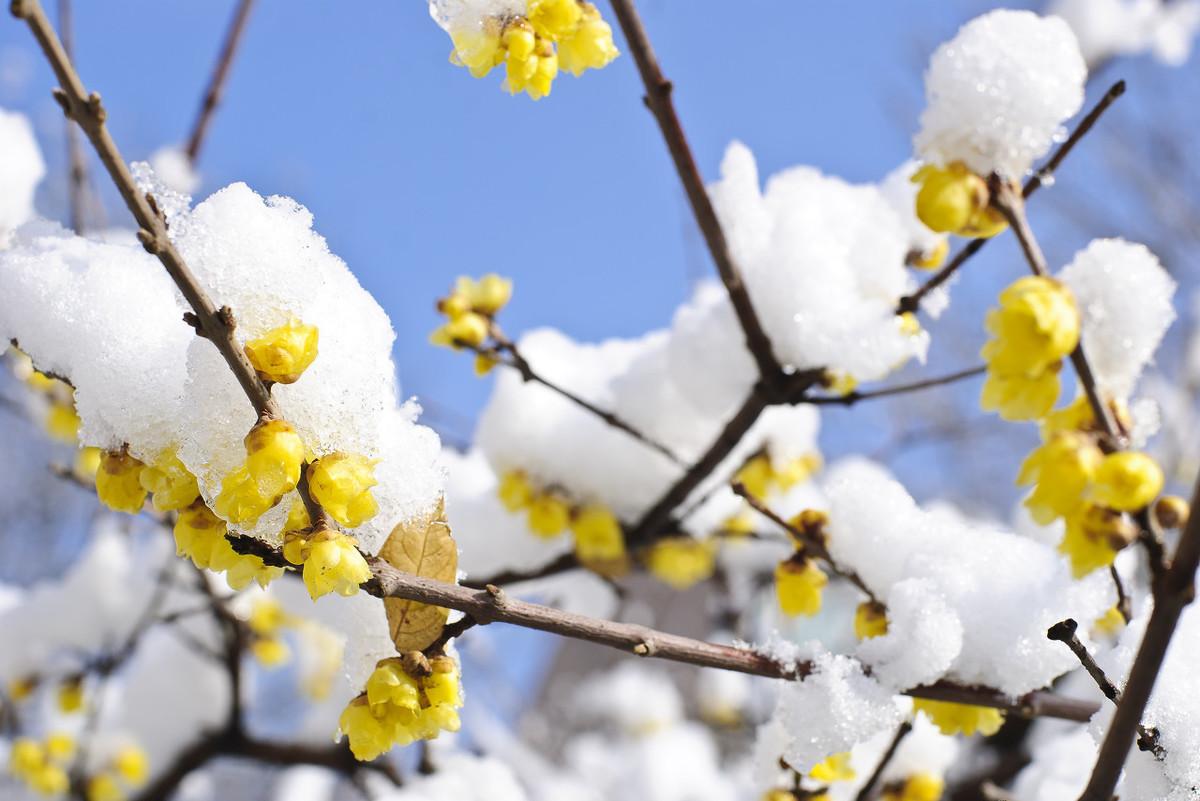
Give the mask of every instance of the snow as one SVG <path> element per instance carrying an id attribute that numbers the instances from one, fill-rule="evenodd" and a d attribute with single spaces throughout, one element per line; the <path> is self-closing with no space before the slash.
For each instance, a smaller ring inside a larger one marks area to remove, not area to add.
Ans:
<path id="1" fill-rule="evenodd" d="M 1082 107 L 1087 68 L 1071 28 L 1059 17 L 1040 17 L 1032 12 L 1001 9 L 976 18 L 964 25 L 952 40 L 939 46 L 932 56 L 926 75 L 926 108 L 921 116 L 921 128 L 914 141 L 921 159 L 942 166 L 959 160 L 980 176 L 998 172 L 1013 180 L 1021 178 L 1061 135 L 1061 125 Z"/>
<path id="2" fill-rule="evenodd" d="M 1160 61 L 1171 66 L 1181 66 L 1188 60 L 1193 42 L 1200 25 L 1200 3 L 1194 0 L 1055 0 L 1047 8 L 1048 13 L 1061 17 L 1070 25 L 1078 40 L 1082 52 L 1089 65 L 1096 65 L 1112 57 L 1138 54 L 1149 51 Z"/>
<path id="3" fill-rule="evenodd" d="M 45 165 L 28 119 L 24 115 L 0 109 L 0 170 L 0 250 L 6 247 L 13 231 L 33 216 L 33 202 L 35 189 L 45 174 Z"/>

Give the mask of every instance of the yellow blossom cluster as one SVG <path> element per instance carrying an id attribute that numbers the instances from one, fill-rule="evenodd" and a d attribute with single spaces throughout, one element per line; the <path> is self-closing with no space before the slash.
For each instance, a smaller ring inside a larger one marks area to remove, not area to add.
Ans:
<path id="1" fill-rule="evenodd" d="M 285 535 L 284 556 L 291 564 L 302 567 L 303 580 L 312 600 L 333 592 L 346 597 L 358 592 L 360 585 L 371 577 L 371 571 L 363 555 L 358 549 L 355 538 L 323 524 L 314 528 L 288 531 Z"/>
<path id="2" fill-rule="evenodd" d="M 826 785 L 837 782 L 850 781 L 856 778 L 856 773 L 851 764 L 851 754 L 847 752 L 841 752 L 832 755 L 814 766 L 809 772 L 809 777 Z"/>
<path id="3" fill-rule="evenodd" d="M 981 354 L 987 364 L 987 377 L 982 391 L 981 404 L 985 410 L 996 411 L 1006 420 L 1034 420 L 1047 416 L 1059 396 L 1062 359 L 1076 348 L 1080 335 L 1080 316 L 1071 292 L 1060 282 L 1044 276 L 1029 276 L 1017 280 L 999 295 L 999 307 L 988 312 L 985 325 L 992 338 L 983 347 Z"/>
<path id="4" fill-rule="evenodd" d="M 662 538 L 648 548 L 643 558 L 647 569 L 658 579 L 677 590 L 686 589 L 712 576 L 714 571 L 717 541 L 713 538 L 701 540 L 685 535 Z"/>
<path id="5" fill-rule="evenodd" d="M 466 67 L 474 77 L 481 78 L 503 63 L 506 75 L 503 88 L 512 94 L 524 92 L 536 100 L 548 95 L 560 69 L 578 76 L 588 69 L 601 69 L 617 57 L 618 52 L 613 42 L 611 29 L 594 4 L 582 0 L 529 0 L 526 14 L 486 18 L 477 26 L 456 28 L 451 34 L 454 49 L 451 55 L 452 63 Z"/>
<path id="6" fill-rule="evenodd" d="M 810 479 L 824 465 L 820 453 L 812 452 L 790 460 L 777 467 L 767 452 L 760 452 L 746 461 L 734 476 L 733 481 L 744 486 L 749 494 L 760 500 L 765 499 L 770 491 L 786 492 L 801 483 Z"/>
<path id="7" fill-rule="evenodd" d="M 179 512 L 174 527 L 174 535 L 178 555 L 189 558 L 199 568 L 225 573 L 226 581 L 233 590 L 242 590 L 254 581 L 263 587 L 283 574 L 282 568 L 269 566 L 259 556 L 236 553 L 226 535 L 228 525 L 207 507 L 202 500 L 198 500 Z"/>
<path id="8" fill-rule="evenodd" d="M 13 374 L 36 393 L 44 397 L 47 403 L 43 424 L 47 432 L 56 440 L 73 444 L 77 441 L 80 419 L 76 411 L 74 401 L 74 389 L 67 382 L 39 371 L 34 366 L 31 358 L 18 348 L 13 347 L 8 350 Z"/>
<path id="9" fill-rule="evenodd" d="M 560 535 L 570 528 L 574 538 L 576 555 L 581 563 L 598 574 L 613 577 L 623 575 L 629 570 L 629 561 L 622 527 L 615 515 L 607 506 L 598 503 L 572 504 L 563 493 L 553 488 L 537 488 L 523 470 L 511 469 L 502 474 L 497 487 L 497 494 L 504 507 L 511 513 L 526 512 L 528 529 L 538 537 L 549 539 Z"/>
<path id="10" fill-rule="evenodd" d="M 790 617 L 801 615 L 809 617 L 816 615 L 820 611 L 822 602 L 822 591 L 828 582 L 828 578 L 814 560 L 805 556 L 802 552 L 798 552 L 791 557 L 779 563 L 775 570 L 775 585 L 777 600 L 783 613 Z"/>
<path id="11" fill-rule="evenodd" d="M 899 782 L 891 783 L 883 789 L 881 796 L 883 801 L 938 801 L 942 798 L 944 790 L 944 780 L 939 776 L 926 772 L 919 772 L 911 775 Z"/>
<path id="12" fill-rule="evenodd" d="M 860 604 L 856 609 L 854 621 L 854 629 L 856 638 L 860 641 L 880 636 L 886 635 L 888 631 L 888 622 L 886 614 L 886 608 L 879 602 L 867 601 Z"/>
<path id="13" fill-rule="evenodd" d="M 381 660 L 367 681 L 365 692 L 354 699 L 343 712 L 339 721 L 340 732 L 348 738 L 351 751 L 359 761 L 371 761 L 397 745 L 404 746 L 418 739 L 427 740 L 436 738 L 441 731 L 456 732 L 460 726 L 458 712 L 463 700 L 458 664 L 451 656 L 439 655 L 428 658 L 418 652 L 410 652 L 402 657 Z"/>
<path id="14" fill-rule="evenodd" d="M 221 517 L 235 524 L 252 524 L 297 486 L 305 457 L 304 443 L 294 428 L 284 420 L 264 419 L 257 423 L 244 438 L 245 460 L 223 478 L 220 491 L 215 500 L 213 508 Z"/>
<path id="15" fill-rule="evenodd" d="M 431 334 L 430 340 L 433 344 L 458 350 L 465 348 L 479 350 L 494 332 L 494 316 L 510 301 L 512 294 L 512 281 L 490 272 L 478 280 L 460 275 L 449 295 L 438 300 L 437 309 L 447 320 Z M 493 355 L 483 352 L 476 352 L 475 371 L 478 376 L 486 375 L 497 363 Z"/>
<path id="16" fill-rule="evenodd" d="M 985 736 L 990 736 L 998 731 L 1003 723 L 1004 715 L 1000 710 L 990 707 L 922 699 L 913 699 L 913 711 L 924 713 L 944 735 L 951 736 L 957 734 L 969 736 L 978 732 Z"/>
<path id="17" fill-rule="evenodd" d="M 118 750 L 109 761 L 105 769 L 89 778 L 86 783 L 86 801 L 125 801 L 129 796 L 130 791 L 141 787 L 146 783 L 149 773 L 149 766 L 145 752 L 136 746 L 126 745 Z"/>
<path id="18" fill-rule="evenodd" d="M 44 796 L 56 796 L 66 793 L 70 785 L 67 769 L 75 751 L 75 741 L 71 736 L 61 733 L 52 733 L 42 741 L 27 737 L 15 738 L 9 756 L 9 770 L 13 777 L 23 782 L 31 790 Z"/>
<path id="19" fill-rule="evenodd" d="M 928 228 L 936 232 L 975 238 L 987 238 L 995 235 L 1006 228 L 1006 221 L 990 204 L 990 193 L 986 179 L 972 172 L 964 163 L 956 161 L 945 166 L 925 165 L 914 173 L 911 180 L 919 185 L 915 203 L 917 216 Z"/>
<path id="20" fill-rule="evenodd" d="M 282 630 L 295 625 L 299 622 L 286 612 L 278 602 L 271 598 L 263 597 L 254 601 L 247 620 L 247 625 L 253 637 L 250 647 L 253 655 L 260 664 L 268 668 L 277 666 L 286 662 L 290 656 L 290 650 L 282 636 Z"/>
<path id="21" fill-rule="evenodd" d="M 1162 471 L 1152 458 L 1142 452 L 1120 451 L 1106 454 L 1101 447 L 1086 397 L 1080 397 L 1074 403 L 1047 419 L 1042 426 L 1042 444 L 1033 450 L 1025 460 L 1017 477 L 1018 485 L 1033 485 L 1033 490 L 1024 502 L 1034 520 L 1044 526 L 1062 518 L 1066 529 L 1059 549 L 1070 559 L 1074 575 L 1079 577 L 1112 563 L 1117 552 L 1136 538 L 1138 528 L 1124 513 L 1138 512 L 1152 503 L 1162 490 L 1164 479 Z"/>

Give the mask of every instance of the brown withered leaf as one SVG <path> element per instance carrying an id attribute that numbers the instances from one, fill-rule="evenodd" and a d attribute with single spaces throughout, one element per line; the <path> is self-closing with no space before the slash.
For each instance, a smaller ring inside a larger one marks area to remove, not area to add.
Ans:
<path id="1" fill-rule="evenodd" d="M 457 569 L 457 548 L 445 519 L 443 499 L 431 515 L 403 522 L 396 526 L 378 555 L 398 570 L 411 574 L 447 582 L 455 582 Z M 437 640 L 445 625 L 448 614 L 447 609 L 418 602 L 386 597 L 384 603 L 392 639 L 400 652 L 423 650 Z"/>

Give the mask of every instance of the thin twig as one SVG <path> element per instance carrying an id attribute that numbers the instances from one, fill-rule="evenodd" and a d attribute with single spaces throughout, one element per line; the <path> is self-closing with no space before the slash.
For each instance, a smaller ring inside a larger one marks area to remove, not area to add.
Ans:
<path id="1" fill-rule="evenodd" d="M 1106 698 L 1116 704 L 1120 701 L 1120 692 L 1107 676 L 1077 636 L 1078 623 L 1073 619 L 1068 618 L 1047 629 L 1047 637 L 1052 640 L 1063 642 L 1079 660 L 1083 667 Z M 1137 727 L 1139 745 L 1142 750 L 1153 752 L 1160 759 L 1165 751 L 1157 741 L 1157 734 L 1148 730 L 1139 723 Z"/>
<path id="2" fill-rule="evenodd" d="M 199 153 L 215 111 L 220 102 L 225 84 L 254 0 L 240 0 L 228 29 L 216 64 L 186 146 L 185 151 L 190 163 L 194 166 L 198 160 Z"/>
<path id="3" fill-rule="evenodd" d="M 1110 566 L 1110 573 L 1117 595 L 1117 601 L 1116 608 L 1127 625 L 1130 621 L 1132 617 L 1131 601 L 1115 563 Z"/>
<path id="4" fill-rule="evenodd" d="M 78 234 L 83 233 L 85 227 L 84 218 L 89 194 L 89 180 L 85 156 L 74 123 L 67 118 L 65 127 L 69 164 L 68 178 L 69 182 L 69 201 L 70 227 Z M 59 27 L 62 33 L 63 47 L 69 58 L 74 59 L 72 0 L 58 0 Z"/>
<path id="5" fill-rule="evenodd" d="M 666 457 L 677 465 L 684 465 L 683 460 L 665 445 L 626 421 L 613 412 L 602 408 L 535 371 L 514 342 L 508 339 L 496 329 L 493 334 L 499 350 L 508 353 L 510 358 L 501 357 L 493 350 L 463 342 L 456 342 L 459 346 L 491 359 L 498 364 L 512 369 L 519 373 L 523 381 L 536 383 L 550 390 L 595 416 L 608 425 L 625 433 Z"/>
<path id="6" fill-rule="evenodd" d="M 854 391 L 838 396 L 805 396 L 796 403 L 816 405 L 834 405 L 851 406 L 861 401 L 910 393 L 926 389 L 950 384 L 984 374 L 987 369 L 985 365 L 965 369 L 946 375 L 880 389 L 860 392 Z"/>
<path id="7" fill-rule="evenodd" d="M 1080 801 L 1109 801 L 1137 732 L 1156 680 L 1163 666 L 1168 647 L 1183 611 L 1195 596 L 1194 578 L 1200 562 L 1200 515 L 1192 515 L 1184 529 L 1169 567 L 1153 581 L 1154 606 L 1139 648 L 1129 672 L 1120 701 L 1098 753 L 1096 763 L 1087 786 L 1080 797 Z M 1200 503 L 1200 477 L 1192 496 L 1192 509 Z"/>
<path id="8" fill-rule="evenodd" d="M 826 563 L 831 572 L 851 582 L 873 602 L 877 604 L 881 603 L 874 593 L 865 583 L 857 573 L 852 570 L 839 566 L 819 537 L 813 536 L 808 532 L 793 525 L 784 519 L 751 493 L 741 483 L 733 483 L 732 488 L 734 493 L 743 498 L 755 510 L 789 533 L 794 540 L 803 544 L 805 551 Z"/>
<path id="9" fill-rule="evenodd" d="M 754 650 L 707 642 L 659 631 L 640 625 L 595 618 L 516 599 L 496 587 L 478 590 L 401 572 L 379 558 L 369 560 L 374 576 L 363 588 L 379 597 L 393 597 L 461 611 L 481 623 L 504 623 L 603 645 L 641 656 L 786 680 L 800 680 L 812 670 L 809 663 L 790 663 Z M 1087 721 L 1097 708 L 1095 704 L 1038 691 L 1015 700 L 991 689 L 940 682 L 906 691 L 910 696 L 995 707 L 1028 716 L 1047 716 L 1079 721 Z"/>
<path id="10" fill-rule="evenodd" d="M 634 59 L 646 90 L 644 100 L 657 122 L 689 201 L 694 216 L 729 296 L 746 339 L 746 344 L 756 363 L 761 377 L 769 383 L 775 383 L 784 377 L 781 366 L 774 353 L 769 339 L 755 311 L 742 275 L 729 250 L 729 246 L 705 186 L 672 99 L 673 85 L 662 72 L 641 19 L 632 0 L 612 0 L 613 9 Z"/>
<path id="11" fill-rule="evenodd" d="M 884 772 L 896 753 L 904 738 L 911 732 L 913 725 L 910 720 L 905 720 L 897 730 L 895 735 L 880 759 L 872 773 L 856 795 L 855 801 L 869 801 Z"/>
<path id="12" fill-rule="evenodd" d="M 1106 110 L 1125 92 L 1126 86 L 1124 80 L 1114 83 L 1100 100 L 1079 123 L 1064 142 L 1059 146 L 1047 161 L 1025 184 L 1022 190 L 1022 197 L 1027 199 L 1043 186 L 1052 183 L 1054 173 L 1077 144 L 1093 127 Z M 901 299 L 897 309 L 898 314 L 917 311 L 923 299 L 932 291 L 944 283 L 987 243 L 988 239 L 973 239 L 915 292 Z"/>

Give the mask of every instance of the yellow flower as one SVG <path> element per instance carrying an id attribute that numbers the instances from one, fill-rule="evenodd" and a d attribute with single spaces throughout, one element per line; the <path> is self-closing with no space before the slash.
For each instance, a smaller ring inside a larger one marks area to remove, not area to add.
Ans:
<path id="1" fill-rule="evenodd" d="M 500 40 L 501 24 L 499 18 L 487 17 L 479 29 L 457 29 L 451 33 L 454 49 L 451 54 L 451 62 L 457 65 L 466 67 L 474 78 L 482 78 L 503 61 L 504 55 Z"/>
<path id="2" fill-rule="evenodd" d="M 451 658 L 447 656 L 440 656 L 430 659 L 431 674 L 423 679 L 422 685 L 430 705 L 440 706 L 461 707 L 463 702 L 461 683 L 457 663 Z"/>
<path id="3" fill-rule="evenodd" d="M 123 801 L 126 797 L 124 792 L 115 778 L 107 773 L 102 773 L 89 778 L 86 787 L 86 801 Z"/>
<path id="4" fill-rule="evenodd" d="M 941 267 L 944 262 L 949 250 L 949 240 L 945 237 L 940 237 L 935 245 L 928 251 L 910 254 L 909 264 L 919 269 L 932 271 Z"/>
<path id="5" fill-rule="evenodd" d="M 226 538 L 222 537 L 214 548 L 212 569 L 216 571 L 224 571 L 227 584 L 234 590 L 239 591 L 255 582 L 264 588 L 283 574 L 283 568 L 267 566 L 259 556 L 237 553 Z"/>
<path id="6" fill-rule="evenodd" d="M 712 540 L 700 541 L 688 536 L 678 536 L 663 539 L 651 547 L 646 556 L 646 564 L 651 573 L 661 581 L 678 590 L 682 590 L 710 577 L 715 569 L 715 548 Z"/>
<path id="7" fill-rule="evenodd" d="M 612 30 L 609 24 L 603 20 L 597 7 L 589 2 L 580 2 L 582 16 L 578 25 L 572 33 L 559 41 L 558 54 L 560 68 L 578 77 L 587 69 L 601 69 L 613 61 L 620 54 L 613 41 Z"/>
<path id="8" fill-rule="evenodd" d="M 810 769 L 809 775 L 812 779 L 825 784 L 834 782 L 849 781 L 855 778 L 856 774 L 850 763 L 850 752 L 841 752 L 830 756 Z"/>
<path id="9" fill-rule="evenodd" d="M 173 531 L 178 555 L 189 558 L 198 568 L 211 569 L 214 551 L 223 542 L 227 544 L 225 537 L 227 526 L 225 521 L 216 516 L 202 501 L 197 501 L 179 513 Z"/>
<path id="10" fill-rule="evenodd" d="M 537 101 L 550 93 L 551 85 L 558 72 L 558 58 L 552 43 L 548 40 L 537 36 L 527 21 L 519 20 L 506 26 L 502 39 L 507 51 L 505 89 L 514 95 L 523 91 Z"/>
<path id="11" fill-rule="evenodd" d="M 136 787 L 144 784 L 149 777 L 149 768 L 148 759 L 144 750 L 134 745 L 126 745 L 118 750 L 113 759 L 113 767 L 119 776 L 130 785 Z"/>
<path id="12" fill-rule="evenodd" d="M 582 19 L 582 12 L 577 0 L 528 0 L 527 17 L 537 35 L 555 41 L 573 34 Z"/>
<path id="13" fill-rule="evenodd" d="M 628 569 L 628 559 L 622 529 L 616 517 L 606 506 L 595 504 L 583 507 L 572 518 L 570 526 L 575 538 L 575 551 L 580 562 L 601 575 L 613 577 L 624 574 Z"/>
<path id="14" fill-rule="evenodd" d="M 59 732 L 49 734 L 45 741 L 45 750 L 49 759 L 60 763 L 68 761 L 74 755 L 76 746 L 74 738 L 68 734 Z"/>
<path id="15" fill-rule="evenodd" d="M 781 469 L 774 471 L 774 479 L 781 489 L 786 491 L 801 483 L 809 480 L 823 465 L 823 459 L 820 453 L 813 452 L 789 461 Z"/>
<path id="16" fill-rule="evenodd" d="M 514 513 L 529 508 L 533 502 L 534 490 L 525 473 L 519 470 L 508 470 L 502 474 L 497 489 L 497 494 L 502 504 L 508 511 Z"/>
<path id="17" fill-rule="evenodd" d="M 32 738 L 20 737 L 14 740 L 9 757 L 9 770 L 13 775 L 24 779 L 41 769 L 46 764 L 47 758 L 44 747 Z"/>
<path id="18" fill-rule="evenodd" d="M 76 442 L 78 432 L 81 422 L 73 403 L 69 402 L 55 402 L 50 405 L 44 422 L 47 431 L 51 436 L 60 441 L 70 443 Z"/>
<path id="19" fill-rule="evenodd" d="M 29 785 L 34 791 L 46 796 L 56 796 L 65 794 L 69 788 L 69 779 L 66 771 L 55 765 L 45 765 L 27 778 Z"/>
<path id="20" fill-rule="evenodd" d="M 214 501 L 214 508 L 217 513 L 232 522 L 252 524 L 278 501 L 274 496 L 264 496 L 260 491 L 259 486 L 245 465 L 241 465 L 225 476 L 222 481 L 221 489 Z"/>
<path id="21" fill-rule="evenodd" d="M 261 379 L 265 381 L 289 385 L 297 381 L 318 355 L 318 329 L 293 318 L 286 325 L 270 330 L 262 336 L 248 341 L 244 347 L 244 352 Z"/>
<path id="22" fill-rule="evenodd" d="M 1058 373 L 1059 367 L 1054 366 L 1032 377 L 1016 374 L 997 374 L 989 371 L 982 389 L 980 406 L 987 411 L 996 411 L 1002 419 L 1010 421 L 1033 420 L 1041 418 L 1052 408 L 1058 397 L 1061 387 Z"/>
<path id="23" fill-rule="evenodd" d="M 1048 441 L 1051 434 L 1061 431 L 1088 431 L 1093 430 L 1095 421 L 1089 400 L 1086 395 L 1080 395 L 1068 405 L 1045 416 L 1040 423 L 1041 438 Z"/>
<path id="24" fill-rule="evenodd" d="M 999 307 L 989 311 L 984 325 L 993 337 L 982 349 L 981 354 L 988 364 L 989 371 L 999 374 L 1033 377 L 1072 352 L 1078 343 L 1080 332 L 1080 316 L 1070 290 L 1058 280 L 1040 276 L 1028 276 L 1017 280 L 999 295 Z"/>
<path id="25" fill-rule="evenodd" d="M 888 621 L 886 615 L 886 609 L 882 604 L 868 601 L 860 604 L 856 609 L 854 624 L 855 635 L 859 641 L 886 635 L 888 631 Z"/>
<path id="26" fill-rule="evenodd" d="M 281 496 L 294 489 L 299 479 L 305 456 L 303 440 L 290 424 L 282 420 L 268 420 L 256 424 L 244 438 L 244 445 L 247 454 L 245 464 L 248 473 L 254 480 L 262 497 L 273 498 L 272 507 Z"/>
<path id="27" fill-rule="evenodd" d="M 1067 430 L 1052 434 L 1045 443 L 1032 451 L 1023 463 L 1017 478 L 1017 485 L 1034 484 L 1034 490 L 1024 502 L 1034 520 L 1040 524 L 1047 525 L 1057 518 L 1071 516 L 1082 506 L 1090 482 L 1105 456 L 1092 438 L 1082 433 Z"/>
<path id="28" fill-rule="evenodd" d="M 936 232 L 975 237 L 990 237 L 1004 229 L 1005 223 L 1002 217 L 989 207 L 990 195 L 986 180 L 973 173 L 961 162 L 953 162 L 945 168 L 927 164 L 913 174 L 912 181 L 921 184 L 916 197 L 916 215 L 927 227 Z"/>
<path id="29" fill-rule="evenodd" d="M 778 603 L 784 614 L 793 617 L 799 615 L 810 617 L 815 615 L 821 610 L 822 592 L 828 581 L 827 577 L 813 560 L 803 557 L 793 558 L 778 563 L 775 570 L 775 586 Z"/>
<path id="30" fill-rule="evenodd" d="M 156 462 L 143 468 L 139 476 L 140 484 L 145 490 L 153 495 L 152 502 L 155 509 L 161 512 L 184 509 L 193 503 L 199 496 L 199 488 L 195 477 L 178 458 L 175 450 L 169 450 L 161 455 Z"/>
<path id="31" fill-rule="evenodd" d="M 1178 529 L 1186 525 L 1190 515 L 1190 505 L 1186 500 L 1178 496 L 1168 495 L 1158 499 L 1153 508 L 1154 519 L 1163 529 Z"/>
<path id="32" fill-rule="evenodd" d="M 96 477 L 96 489 L 100 501 L 113 510 L 131 513 L 137 513 L 143 508 L 147 494 L 139 479 L 144 464 L 124 450 L 120 451 L 107 451 L 102 455 Z"/>
<path id="33" fill-rule="evenodd" d="M 345 597 L 357 593 L 360 585 L 371 577 L 371 571 L 352 537 L 327 530 L 312 538 L 310 550 L 303 567 L 303 580 L 313 600 L 333 591 Z"/>
<path id="34" fill-rule="evenodd" d="M 1125 619 L 1118 607 L 1114 605 L 1108 609 L 1105 613 L 1092 622 L 1094 631 L 1109 637 L 1115 637 L 1126 625 Z"/>
<path id="35" fill-rule="evenodd" d="M 720 532 L 729 536 L 740 537 L 748 535 L 755 531 L 756 523 L 756 519 L 754 515 L 747 511 L 743 510 L 737 514 L 727 518 L 721 523 Z"/>
<path id="36" fill-rule="evenodd" d="M 919 320 L 915 314 L 911 312 L 906 312 L 896 317 L 897 326 L 901 333 L 907 336 L 912 337 L 919 335 L 922 330 Z"/>
<path id="37" fill-rule="evenodd" d="M 475 356 L 473 368 L 476 377 L 483 377 L 489 374 L 500 361 L 493 355 L 484 353 L 480 353 Z"/>
<path id="38" fill-rule="evenodd" d="M 886 790 L 882 796 L 883 801 L 939 801 L 944 791 L 944 781 L 936 775 L 924 772 L 919 772 L 911 775 L 899 786 Z"/>
<path id="39" fill-rule="evenodd" d="M 365 696 L 360 696 L 352 701 L 343 712 L 339 719 L 339 731 L 348 738 L 350 750 L 358 761 L 372 761 L 390 749 L 393 742 L 392 727 L 372 713 Z"/>
<path id="40" fill-rule="evenodd" d="M 98 447 L 86 446 L 79 449 L 76 455 L 74 471 L 79 478 L 94 483 L 101 459 L 101 452 Z"/>
<path id="41" fill-rule="evenodd" d="M 290 650 L 285 642 L 279 637 L 257 637 L 251 644 L 251 652 L 255 659 L 265 668 L 271 668 L 285 663 L 290 658 Z"/>
<path id="42" fill-rule="evenodd" d="M 1067 518 L 1065 532 L 1058 550 L 1069 557 L 1074 577 L 1080 578 L 1096 569 L 1111 565 L 1117 552 L 1136 537 L 1136 528 L 1118 512 L 1100 506 L 1088 504 Z"/>
<path id="43" fill-rule="evenodd" d="M 957 734 L 972 735 L 977 732 L 989 736 L 996 733 L 1003 723 L 1004 715 L 1000 710 L 988 707 L 923 699 L 914 699 L 913 706 L 915 711 L 924 712 L 943 734 L 948 736 Z"/>
<path id="44" fill-rule="evenodd" d="M 742 484 L 749 494 L 759 499 L 765 498 L 774 478 L 774 474 L 769 457 L 765 454 L 760 454 L 751 458 L 738 470 L 733 479 L 734 482 Z"/>
<path id="45" fill-rule="evenodd" d="M 1162 490 L 1164 479 L 1162 470 L 1150 456 L 1140 452 L 1119 452 L 1106 455 L 1096 471 L 1092 495 L 1093 500 L 1097 503 L 1117 510 L 1133 512 L 1148 506 Z"/>
<path id="46" fill-rule="evenodd" d="M 559 535 L 567 528 L 570 520 L 570 508 L 566 501 L 554 492 L 537 493 L 528 508 L 528 526 L 532 533 L 543 538 L 552 538 Z"/>
<path id="47" fill-rule="evenodd" d="M 839 396 L 845 396 L 855 391 L 858 383 L 857 379 L 849 373 L 841 370 L 825 370 L 820 383 L 833 394 Z"/>
<path id="48" fill-rule="evenodd" d="M 57 693 L 57 704 L 60 711 L 66 714 L 72 714 L 81 710 L 84 702 L 84 693 L 82 681 L 78 679 L 70 679 L 59 686 Z"/>
<path id="49" fill-rule="evenodd" d="M 313 500 L 320 504 L 337 522 L 346 527 L 354 528 L 374 517 L 379 507 L 369 489 L 378 483 L 374 475 L 374 465 L 378 462 L 360 455 L 337 452 L 321 458 L 308 466 L 308 481 Z"/>
<path id="50" fill-rule="evenodd" d="M 23 701 L 30 697 L 37 687 L 37 679 L 34 677 L 25 677 L 12 680 L 8 683 L 7 690 L 12 701 L 17 702 Z"/>
<path id="51" fill-rule="evenodd" d="M 420 710 L 420 687 L 417 681 L 404 670 L 398 658 L 390 658 L 379 662 L 367 681 L 365 690 L 368 703 L 373 709 L 394 706 L 403 708 L 415 713 Z"/>
<path id="52" fill-rule="evenodd" d="M 311 520 L 306 506 L 303 500 L 297 495 L 293 500 L 289 513 L 284 525 L 283 533 L 302 531 L 308 529 L 311 525 Z"/>

